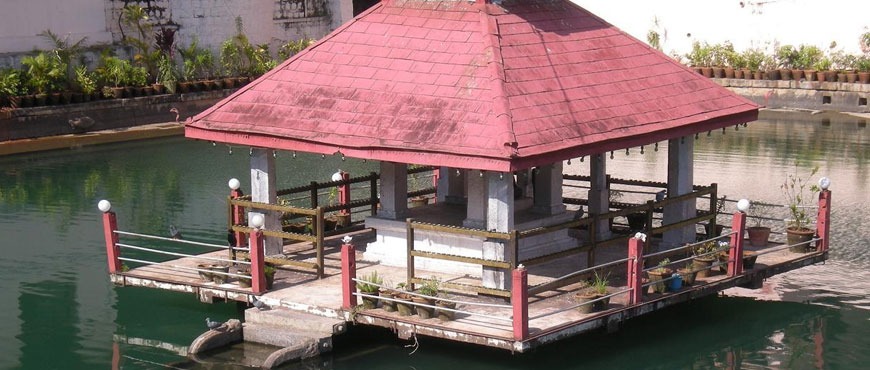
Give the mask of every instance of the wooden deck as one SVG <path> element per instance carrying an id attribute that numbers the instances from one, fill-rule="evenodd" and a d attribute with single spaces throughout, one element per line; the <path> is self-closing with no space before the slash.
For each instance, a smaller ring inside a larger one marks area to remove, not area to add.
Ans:
<path id="1" fill-rule="evenodd" d="M 759 256 L 755 266 L 738 276 L 730 277 L 722 274 L 698 279 L 695 284 L 675 292 L 645 295 L 643 303 L 628 307 L 626 294 L 613 297 L 607 310 L 590 314 L 581 314 L 575 309 L 557 312 L 576 304 L 572 297 L 584 284 L 579 283 L 529 297 L 529 338 L 523 341 L 514 341 L 510 318 L 512 314 L 511 307 L 487 307 L 459 304 L 457 309 L 481 315 L 459 313 L 454 321 L 442 322 L 437 319 L 421 319 L 417 316 L 403 316 L 380 309 L 346 311 L 341 309 L 340 235 L 326 241 L 324 279 L 318 279 L 310 273 L 281 269 L 277 271 L 273 290 L 257 297 L 269 305 L 386 328 L 393 330 L 402 338 L 423 335 L 522 352 L 565 337 L 601 328 L 616 329 L 625 320 L 675 304 L 712 294 L 734 286 L 758 286 L 767 277 L 826 260 L 828 252 L 795 253 L 784 250 Z M 157 265 L 135 268 L 127 272 L 112 275 L 112 281 L 120 285 L 149 287 L 196 294 L 201 301 L 210 302 L 216 299 L 250 302 L 253 295 L 249 288 L 241 288 L 234 279 L 221 285 L 202 281 L 195 271 L 178 271 L 177 266 L 193 267 L 202 261 L 195 258 L 182 258 Z M 406 269 L 386 266 L 362 259 L 365 243 L 373 237 L 372 231 L 355 232 L 354 243 L 357 247 L 357 276 L 363 276 L 374 270 L 384 277 L 385 283 L 397 283 L 406 279 Z M 584 267 L 585 259 L 578 256 L 529 269 L 529 285 L 534 286 Z M 457 300 L 510 306 L 510 302 L 499 298 L 447 292 L 447 297 Z M 450 275 L 417 271 L 416 276 L 433 276 L 451 282 L 479 282 L 479 277 Z M 618 265 L 611 275 L 612 291 L 624 290 L 625 265 Z M 605 261 L 624 258 L 624 253 L 614 248 L 610 256 L 598 256 Z M 746 242 L 747 250 L 762 251 L 779 246 L 772 243 L 765 249 L 750 248 Z M 225 257 L 227 251 L 217 251 L 206 255 Z M 307 246 L 300 244 L 293 247 L 304 250 Z"/>

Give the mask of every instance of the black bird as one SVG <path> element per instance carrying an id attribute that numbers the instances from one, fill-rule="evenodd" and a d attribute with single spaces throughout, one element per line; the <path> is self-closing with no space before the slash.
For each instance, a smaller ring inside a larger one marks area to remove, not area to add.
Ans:
<path id="1" fill-rule="evenodd" d="M 252 302 L 253 306 L 262 311 L 263 310 L 267 310 L 271 308 L 266 304 L 255 297 L 252 297 Z"/>
<path id="2" fill-rule="evenodd" d="M 209 318 L 207 316 L 206 320 L 206 324 L 207 326 L 210 330 L 214 330 L 219 328 L 224 325 L 223 324 L 219 322 L 213 321 Z"/>
<path id="3" fill-rule="evenodd" d="M 182 239 L 182 236 L 180 231 L 172 224 L 170 224 L 169 227 L 169 232 L 170 236 L 174 239 Z"/>

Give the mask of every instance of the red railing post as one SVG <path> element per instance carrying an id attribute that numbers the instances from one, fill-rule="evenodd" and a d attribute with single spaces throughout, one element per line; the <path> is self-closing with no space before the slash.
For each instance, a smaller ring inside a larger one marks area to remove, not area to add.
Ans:
<path id="1" fill-rule="evenodd" d="M 821 252 L 829 249 L 830 228 L 831 202 L 831 190 L 824 189 L 819 192 L 819 200 L 817 220 L 817 231 L 819 239 L 816 243 L 816 250 Z"/>
<path id="2" fill-rule="evenodd" d="M 253 293 L 258 294 L 265 292 L 267 290 L 265 276 L 265 266 L 264 245 L 265 239 L 261 229 L 254 227 L 249 235 L 251 240 L 250 249 L 251 274 L 252 282 L 251 286 Z"/>
<path id="3" fill-rule="evenodd" d="M 347 206 L 351 201 L 351 186 L 349 182 L 346 182 L 350 179 L 350 175 L 348 172 L 340 171 L 341 177 L 341 181 L 345 181 L 345 183 L 339 186 L 338 193 L 339 203 L 344 207 L 340 210 L 340 214 L 345 215 L 350 214 L 349 210 Z"/>
<path id="4" fill-rule="evenodd" d="M 529 332 L 528 323 L 528 273 L 523 265 L 520 265 L 512 271 L 511 301 L 513 309 L 513 334 L 515 340 L 525 340 L 528 336 Z"/>
<path id="5" fill-rule="evenodd" d="M 342 292 L 343 302 L 342 307 L 347 310 L 349 310 L 357 306 L 356 285 L 354 281 L 356 277 L 356 269 L 355 248 L 348 240 L 342 244 L 341 254 L 342 280 Z"/>
<path id="6" fill-rule="evenodd" d="M 744 239 L 746 216 L 745 212 L 738 211 L 733 214 L 732 223 L 732 233 L 730 241 L 728 268 L 727 267 L 728 276 L 737 276 L 743 272 L 743 261 Z"/>
<path id="7" fill-rule="evenodd" d="M 627 264 L 628 268 L 627 273 L 627 280 L 628 286 L 631 290 L 629 293 L 629 305 L 638 304 L 642 302 L 643 284 L 642 285 L 643 253 L 644 240 L 634 237 L 629 239 L 628 248 L 628 259 Z"/>
<path id="8" fill-rule="evenodd" d="M 245 225 L 245 216 L 244 207 L 233 204 L 231 218 L 232 225 Z M 244 194 L 240 187 L 240 184 L 237 179 L 231 179 L 229 184 L 231 189 L 230 196 L 231 199 L 237 199 L 243 196 Z M 230 247 L 243 247 L 247 245 L 247 240 L 246 235 L 242 232 L 237 231 L 235 234 L 236 245 Z M 233 187 L 237 187 L 234 190 Z"/>
<path id="9" fill-rule="evenodd" d="M 122 266 L 120 259 L 120 249 L 117 244 L 119 240 L 118 236 L 115 232 L 117 229 L 117 223 L 116 214 L 110 210 L 110 203 L 107 201 L 100 201 L 100 207 L 103 212 L 103 219 L 104 233 L 108 264 L 108 269 L 110 273 L 114 273 L 121 272 Z"/>
<path id="10" fill-rule="evenodd" d="M 432 203 L 437 203 L 438 196 L 437 194 L 438 184 L 440 177 L 440 168 L 435 168 L 433 171 L 433 186 L 436 190 L 436 194 L 432 199 Z"/>

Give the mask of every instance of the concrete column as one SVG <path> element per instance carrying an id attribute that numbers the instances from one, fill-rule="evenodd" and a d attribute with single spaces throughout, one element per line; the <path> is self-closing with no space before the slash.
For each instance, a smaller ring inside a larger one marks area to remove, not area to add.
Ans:
<path id="1" fill-rule="evenodd" d="M 484 177 L 486 181 L 487 194 L 486 221 L 486 229 L 499 232 L 508 232 L 514 228 L 514 209 L 513 182 L 510 174 L 494 172 L 486 172 Z M 483 286 L 501 289 L 510 289 L 511 282 L 509 273 L 503 269 L 483 268 Z M 504 241 L 488 241 L 483 243 L 483 258 L 503 261 L 509 259 L 508 243 Z"/>
<path id="2" fill-rule="evenodd" d="M 566 208 L 563 202 L 562 187 L 562 172 L 563 166 L 561 161 L 553 164 L 538 167 L 534 182 L 534 205 L 533 212 L 549 215 L 554 215 L 564 212 Z"/>
<path id="3" fill-rule="evenodd" d="M 378 212 L 378 217 L 400 220 L 405 218 L 407 214 L 408 208 L 407 194 L 408 190 L 407 181 L 407 164 L 396 163 L 392 162 L 380 162 L 380 201 L 381 207 Z"/>
<path id="4" fill-rule="evenodd" d="M 668 173 L 667 180 L 668 184 L 667 193 L 669 197 L 674 197 L 692 192 L 693 178 L 693 155 L 694 139 L 690 136 L 668 140 Z M 697 216 L 695 202 L 691 200 L 665 206 L 663 212 L 663 222 L 666 224 Z M 696 234 L 694 224 L 678 229 L 664 232 L 662 247 L 669 249 L 687 243 L 694 242 Z"/>
<path id="5" fill-rule="evenodd" d="M 517 188 L 521 189 L 521 193 L 522 197 L 534 197 L 532 176 L 530 168 L 525 170 L 521 170 L 516 172 L 516 178 Z"/>
<path id="6" fill-rule="evenodd" d="M 437 198 L 439 203 L 454 204 L 465 204 L 465 188 L 464 181 L 466 171 L 447 167 L 440 167 L 440 175 L 437 188 Z"/>
<path id="7" fill-rule="evenodd" d="M 589 159 L 591 183 L 590 189 L 588 192 L 588 214 L 601 214 L 609 212 L 609 190 L 607 182 L 606 165 L 606 159 L 604 154 L 591 155 Z M 600 221 L 596 226 L 598 240 L 610 239 L 611 235 L 609 221 L 605 219 Z"/>
<path id="8" fill-rule="evenodd" d="M 250 162 L 251 186 L 251 193 L 252 201 L 271 204 L 277 203 L 277 194 L 275 165 L 275 161 L 272 149 L 264 149 L 254 148 L 251 153 Z M 281 231 L 280 216 L 278 212 L 249 212 L 248 217 L 250 221 L 252 214 L 259 213 L 264 216 L 265 224 L 264 228 L 268 230 Z M 282 253 L 282 242 L 281 238 L 267 236 L 265 239 L 265 255 L 274 255 Z"/>
<path id="9" fill-rule="evenodd" d="M 487 205 L 487 188 L 485 179 L 480 174 L 481 172 L 477 170 L 469 170 L 465 172 L 467 192 L 467 204 L 466 208 L 467 212 L 466 218 L 463 222 L 463 226 L 471 228 L 477 228 L 482 229 L 486 227 Z"/>

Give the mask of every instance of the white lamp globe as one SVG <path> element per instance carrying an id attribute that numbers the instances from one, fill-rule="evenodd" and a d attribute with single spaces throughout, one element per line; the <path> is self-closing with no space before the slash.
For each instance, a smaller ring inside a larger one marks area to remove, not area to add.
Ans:
<path id="1" fill-rule="evenodd" d="M 264 225 L 264 219 L 263 215 L 259 214 L 255 214 L 251 216 L 250 221 L 250 226 L 258 229 L 263 227 Z"/>
<path id="2" fill-rule="evenodd" d="M 821 177 L 818 182 L 819 186 L 822 190 L 827 190 L 829 187 L 831 183 L 830 179 L 827 177 Z"/>
<path id="3" fill-rule="evenodd" d="M 109 201 L 104 199 L 105 200 L 100 200 L 98 203 L 98 209 L 102 212 L 107 212 L 111 210 L 111 204 Z"/>
<path id="4" fill-rule="evenodd" d="M 235 178 L 231 178 L 228 182 L 228 186 L 233 190 L 237 190 L 240 188 L 240 184 L 241 185 L 239 180 Z"/>
<path id="5" fill-rule="evenodd" d="M 751 205 L 750 201 L 747 199 L 740 199 L 737 204 L 737 208 L 740 212 L 744 212 L 744 213 L 748 211 Z"/>
<path id="6" fill-rule="evenodd" d="M 337 172 L 332 175 L 331 180 L 334 181 L 341 181 L 342 179 L 342 171 L 339 169 Z"/>

